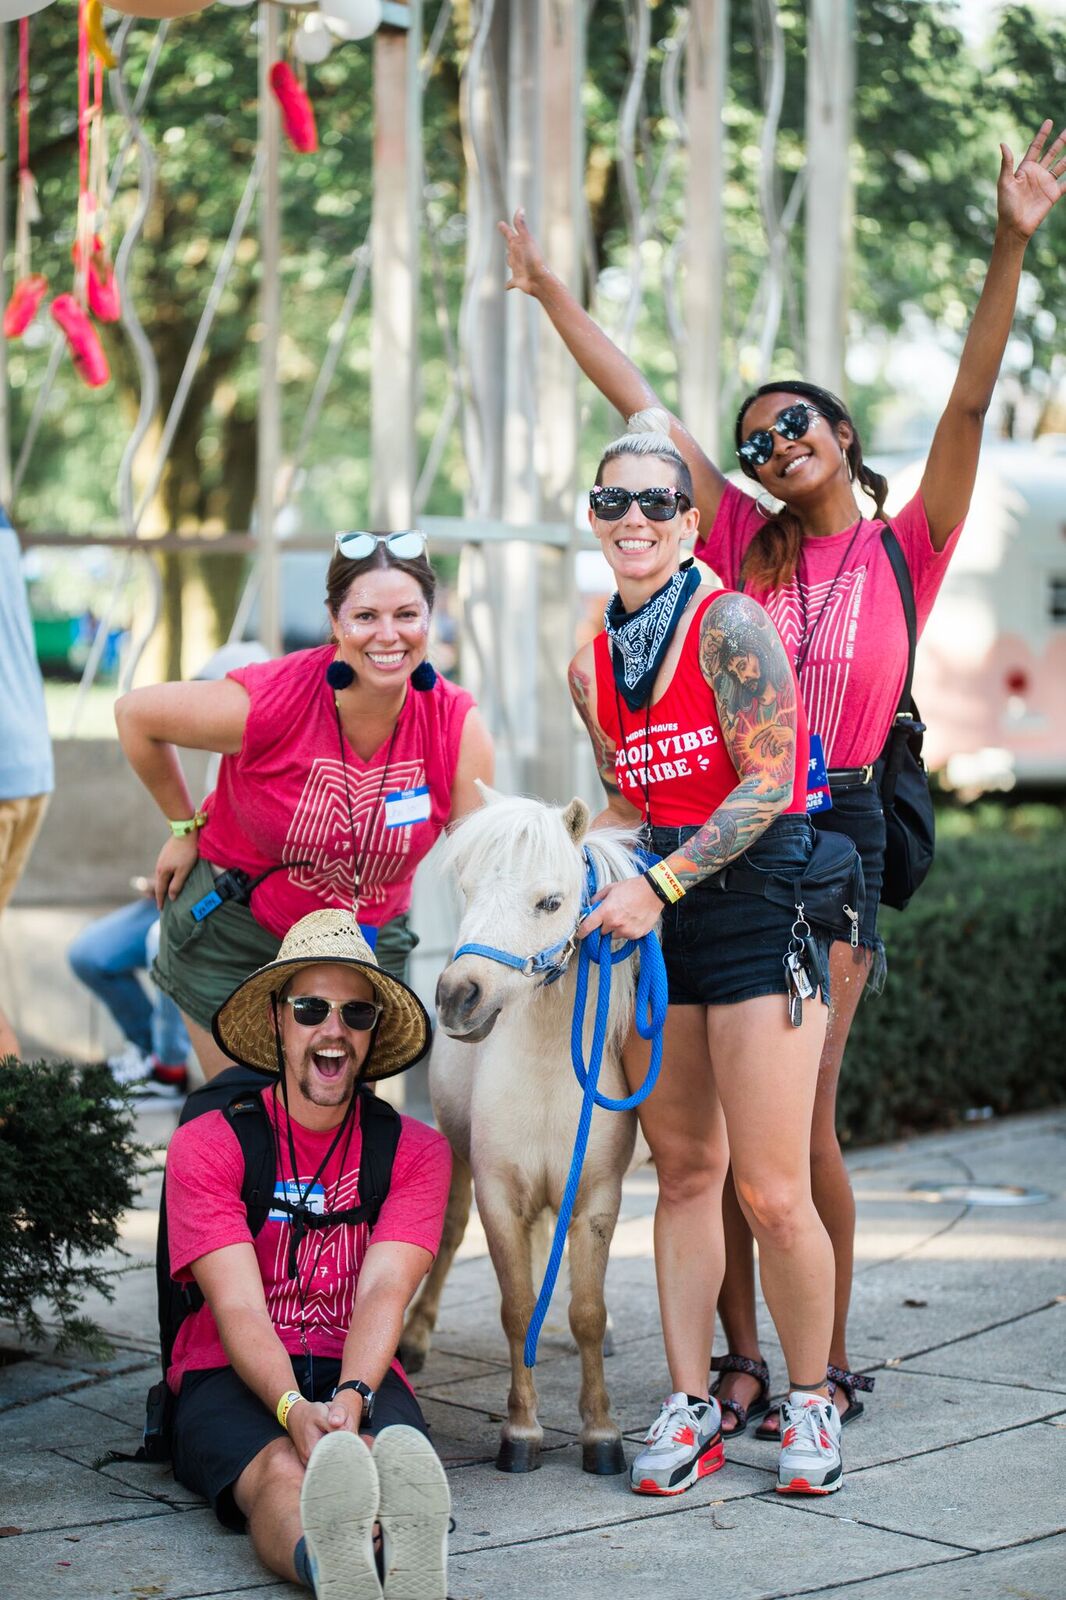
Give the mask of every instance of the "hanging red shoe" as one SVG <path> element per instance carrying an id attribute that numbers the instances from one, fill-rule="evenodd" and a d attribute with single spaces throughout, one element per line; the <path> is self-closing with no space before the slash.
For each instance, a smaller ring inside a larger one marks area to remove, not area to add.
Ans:
<path id="1" fill-rule="evenodd" d="M 3 334 L 7 339 L 20 338 L 35 316 L 47 291 L 47 280 L 43 275 L 34 274 L 17 281 L 3 315 Z"/>
<path id="2" fill-rule="evenodd" d="M 95 388 L 104 386 L 110 379 L 109 366 L 98 335 L 85 310 L 73 294 L 65 293 L 54 298 L 51 307 L 52 317 L 63 332 L 67 340 L 76 370 L 87 386 Z"/>
<path id="3" fill-rule="evenodd" d="M 313 109 L 306 91 L 287 62 L 276 62 L 270 72 L 270 84 L 280 107 L 286 134 L 294 148 L 301 153 L 314 153 L 318 147 L 317 128 Z"/>
<path id="4" fill-rule="evenodd" d="M 117 322 L 121 316 L 121 304 L 113 266 L 109 258 L 102 237 L 98 234 L 93 237 L 89 260 L 87 278 L 87 292 L 89 309 L 97 319 L 103 322 Z M 79 268 L 81 251 L 76 241 L 72 253 L 75 265 Z"/>

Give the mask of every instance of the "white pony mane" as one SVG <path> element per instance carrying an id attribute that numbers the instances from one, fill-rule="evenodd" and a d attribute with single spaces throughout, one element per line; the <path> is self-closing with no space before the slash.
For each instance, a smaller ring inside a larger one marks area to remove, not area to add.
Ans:
<path id="1" fill-rule="evenodd" d="M 565 809 L 526 796 L 504 796 L 488 790 L 486 804 L 468 814 L 441 845 L 441 867 L 459 877 L 513 883 L 516 890 L 534 876 L 540 880 L 548 879 L 583 893 L 586 869 L 583 851 L 587 847 L 594 868 L 597 888 L 636 875 L 640 868 L 633 854 L 637 839 L 636 830 L 617 827 L 596 828 L 576 841 L 564 823 Z M 611 1049 L 619 1049 L 631 1022 L 635 977 L 635 961 L 624 961 L 614 967 L 607 1037 Z M 545 996 L 571 996 L 576 959 L 565 981 L 539 992 Z M 592 1016 L 597 982 L 591 977 L 588 1016 Z"/>

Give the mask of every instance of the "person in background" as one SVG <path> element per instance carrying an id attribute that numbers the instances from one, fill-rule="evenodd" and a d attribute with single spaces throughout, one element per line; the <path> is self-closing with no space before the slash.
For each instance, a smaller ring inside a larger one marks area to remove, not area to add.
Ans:
<path id="1" fill-rule="evenodd" d="M 21 549 L 4 509 L 0 508 L 0 915 L 10 900 L 33 847 L 54 785 L 54 771 L 41 676 L 35 651 L 32 624 L 21 566 Z M 20 1054 L 19 1042 L 5 1013 L 0 1006 L 0 1059 Z"/>
<path id="2" fill-rule="evenodd" d="M 679 419 L 666 413 L 645 378 L 589 317 L 546 265 L 520 211 L 510 225 L 501 222 L 514 287 L 538 299 L 584 373 L 626 418 L 650 410 L 668 430 L 691 472 L 702 534 L 694 550 L 727 584 L 753 594 L 773 617 L 797 671 L 822 778 L 826 780 L 833 806 L 811 813 L 816 827 L 849 834 L 862 857 L 867 903 L 857 946 L 835 940 L 831 953 L 832 1007 L 823 1051 L 811 1138 L 811 1165 L 815 1204 L 833 1243 L 836 1271 L 829 1373 L 842 1422 L 853 1421 L 864 1409 L 855 1392 L 871 1390 L 873 1379 L 850 1371 L 846 1331 L 852 1284 L 855 1207 L 834 1123 L 837 1087 L 847 1039 L 861 994 L 870 976 L 884 974 L 877 912 L 884 867 L 885 821 L 873 770 L 896 711 L 905 675 L 909 644 L 899 591 L 881 536 L 888 484 L 865 464 L 857 427 L 840 399 L 819 387 L 790 377 L 765 383 L 743 402 L 735 424 L 735 445 L 741 469 L 762 491 L 756 501 L 731 484 Z M 1001 144 L 995 236 L 986 278 L 967 334 L 953 388 L 935 431 L 918 493 L 891 521 L 913 583 L 919 631 L 928 617 L 970 508 L 985 420 L 1011 327 L 1027 244 L 1066 190 L 1066 131 L 1052 139 L 1054 123 L 1045 120 L 1017 167 L 1010 148 Z M 750 1415 L 766 1413 L 769 1375 L 759 1349 L 750 1230 L 731 1182 L 726 1187 L 727 1269 L 718 1308 L 729 1345 L 715 1390 L 729 1415 L 723 1431 L 742 1432 Z M 757 1431 L 760 1437 L 778 1439 L 781 1421 L 775 1411 Z M 857 486 L 871 506 L 856 501 Z"/>
<path id="3" fill-rule="evenodd" d="M 150 968 L 158 949 L 159 915 L 152 882 L 143 879 L 140 898 L 91 922 L 68 947 L 68 959 L 74 973 L 105 1006 L 125 1038 L 123 1049 L 106 1060 L 117 1083 L 135 1090 L 138 1100 L 181 1100 L 189 1086 L 186 1060 L 190 1041 L 176 1004 L 159 990 L 151 997 L 137 974 Z"/>

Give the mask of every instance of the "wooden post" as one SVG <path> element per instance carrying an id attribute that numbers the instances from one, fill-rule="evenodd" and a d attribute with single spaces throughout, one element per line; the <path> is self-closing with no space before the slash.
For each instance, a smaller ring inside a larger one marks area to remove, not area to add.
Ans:
<path id="1" fill-rule="evenodd" d="M 421 153 L 421 0 L 408 0 L 408 29 L 382 25 L 374 39 L 374 151 L 373 156 L 371 386 L 371 456 L 370 525 L 378 530 L 409 527 L 417 472 L 417 314 L 420 265 L 419 238 L 422 176 Z"/>
<path id="2" fill-rule="evenodd" d="M 851 139 L 855 40 L 854 0 L 809 0 L 806 100 L 807 154 L 805 295 L 807 344 L 805 373 L 810 380 L 841 395 L 845 387 L 845 350 L 852 215 Z"/>
<path id="3" fill-rule="evenodd" d="M 685 66 L 685 118 L 687 129 L 687 156 L 684 255 L 683 314 L 686 338 L 681 351 L 681 413 L 690 431 L 714 460 L 719 456 L 722 314 L 725 265 L 723 214 L 725 123 L 723 117 L 729 32 L 729 0 L 690 0 Z"/>

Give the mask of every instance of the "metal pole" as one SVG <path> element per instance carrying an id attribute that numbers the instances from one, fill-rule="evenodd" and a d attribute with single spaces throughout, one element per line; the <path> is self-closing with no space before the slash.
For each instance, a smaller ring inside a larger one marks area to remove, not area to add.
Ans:
<path id="1" fill-rule="evenodd" d="M 686 52 L 685 107 L 687 158 L 684 253 L 683 319 L 686 337 L 681 349 L 681 413 L 687 426 L 713 458 L 718 458 L 723 288 L 725 268 L 723 216 L 725 122 L 723 117 L 729 29 L 729 0 L 691 0 Z"/>
<path id="2" fill-rule="evenodd" d="M 854 0 L 811 0 L 808 15 L 807 85 L 806 298 L 807 357 L 806 372 L 811 380 L 840 394 L 845 386 L 845 347 L 853 189 L 849 144 L 851 138 L 855 39 Z"/>
<path id="3" fill-rule="evenodd" d="M 259 67 L 258 140 L 263 159 L 263 174 L 259 192 L 260 290 L 260 390 L 257 424 L 256 509 L 261 574 L 260 638 L 272 655 L 280 654 L 282 645 L 280 621 L 278 555 L 275 521 L 276 480 L 281 458 L 281 418 L 278 365 L 281 318 L 280 250 L 280 118 L 269 81 L 270 69 L 279 56 L 281 11 L 271 3 L 259 4 Z"/>

